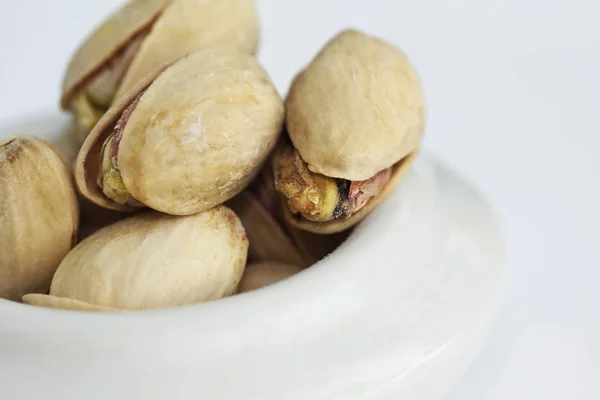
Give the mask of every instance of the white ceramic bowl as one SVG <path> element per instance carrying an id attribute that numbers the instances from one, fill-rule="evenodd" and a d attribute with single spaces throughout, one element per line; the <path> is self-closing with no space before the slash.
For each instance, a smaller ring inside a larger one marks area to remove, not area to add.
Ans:
<path id="1" fill-rule="evenodd" d="M 427 154 L 421 158 L 393 195 L 362 223 L 342 247 L 320 263 L 291 278 L 267 288 L 212 303 L 169 310 L 116 314 L 84 313 L 44 309 L 0 300 L 0 391 L 5 399 L 105 400 L 110 399 L 244 399 L 277 400 L 432 399 L 445 392 L 474 359 L 484 344 L 492 323 L 504 265 L 504 243 L 498 225 L 488 205 L 474 188 Z M 68 119 L 58 113 L 34 115 L 0 130 L 0 138 L 16 134 L 29 134 L 55 141 L 65 127 Z"/>

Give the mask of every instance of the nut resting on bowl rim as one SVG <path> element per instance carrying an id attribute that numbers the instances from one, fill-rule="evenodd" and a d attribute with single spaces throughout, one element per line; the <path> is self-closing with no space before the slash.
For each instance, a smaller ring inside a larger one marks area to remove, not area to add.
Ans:
<path id="1" fill-rule="evenodd" d="M 50 295 L 36 294 L 24 295 L 23 300 L 27 303 L 46 307 L 96 311 L 125 310 L 140 310 L 175 307 L 220 299 L 234 293 L 242 277 L 247 259 L 248 241 L 243 227 L 238 217 L 228 207 L 220 206 L 208 211 L 190 216 L 172 216 L 149 211 L 126 219 L 103 229 L 84 240 L 69 253 L 57 269 L 50 288 Z"/>
<path id="2" fill-rule="evenodd" d="M 229 200 L 244 189 L 256 176 L 277 142 L 283 122 L 283 102 L 264 70 L 252 56 L 224 47 L 210 47 L 191 53 L 172 64 L 164 66 L 145 78 L 106 113 L 85 141 L 77 157 L 75 168 L 76 183 L 82 195 L 99 206 L 120 211 L 131 211 L 140 206 L 146 206 L 162 212 L 177 215 L 187 215 L 203 211 Z"/>
<path id="3" fill-rule="evenodd" d="M 141 79 L 154 70 L 179 58 L 192 51 L 206 46 L 219 45 L 229 46 L 249 54 L 256 54 L 259 44 L 260 30 L 256 6 L 253 0 L 131 0 L 96 29 L 86 40 L 72 57 L 64 78 L 61 105 L 63 109 L 72 111 L 76 115 L 75 132 L 81 143 L 114 100 L 125 94 Z"/>
<path id="4" fill-rule="evenodd" d="M 53 274 L 63 258 L 76 242 L 79 222 L 79 214 L 77 200 L 71 174 L 67 165 L 54 146 L 40 139 L 29 137 L 13 137 L 6 140 L 0 140 L 0 297 L 18 301 L 23 294 L 35 292 L 42 293 L 48 290 Z"/>
<path id="5" fill-rule="evenodd" d="M 294 80 L 286 100 L 286 126 L 291 142 L 282 144 L 273 157 L 273 170 L 276 188 L 285 199 L 284 212 L 291 225 L 316 233 L 333 233 L 353 226 L 378 204 L 401 179 L 414 161 L 423 138 L 426 116 L 424 98 L 419 78 L 407 57 L 397 48 L 382 40 L 354 30 L 346 30 L 330 40 L 310 64 Z"/>

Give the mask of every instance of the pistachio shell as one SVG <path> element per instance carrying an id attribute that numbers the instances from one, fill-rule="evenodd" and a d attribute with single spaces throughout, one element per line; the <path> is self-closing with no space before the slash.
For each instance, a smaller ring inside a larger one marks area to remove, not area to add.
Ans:
<path id="1" fill-rule="evenodd" d="M 23 137 L 14 137 L 0 143 L 0 297 L 18 301 L 25 293 L 43 293 L 48 290 L 53 274 L 76 240 L 79 217 L 77 200 L 69 168 L 53 146 L 39 139 Z"/>
<path id="2" fill-rule="evenodd" d="M 117 210 L 132 210 L 129 206 L 115 203 L 104 196 L 96 183 L 99 168 L 101 148 L 124 109 L 147 87 L 125 126 L 118 153 L 118 166 L 125 186 L 136 201 L 161 212 L 177 215 L 185 215 L 201 212 L 229 200 L 244 189 L 257 174 L 275 145 L 283 123 L 283 103 L 265 71 L 252 56 L 224 47 L 213 47 L 194 52 L 168 67 L 162 73 L 158 71 L 139 82 L 132 92 L 122 97 L 101 120 L 84 143 L 78 157 L 75 172 L 78 186 L 83 195 L 100 206 Z"/>
<path id="3" fill-rule="evenodd" d="M 138 83 L 134 89 L 128 94 L 121 97 L 102 117 L 98 123 L 90 133 L 82 144 L 76 159 L 74 169 L 75 179 L 79 193 L 86 199 L 100 207 L 116 211 L 127 212 L 135 211 L 135 208 L 131 207 L 126 204 L 119 204 L 110 200 L 105 197 L 97 183 L 97 179 L 101 166 L 101 159 L 102 149 L 106 139 L 111 135 L 112 129 L 123 112 L 138 95 L 148 87 L 169 65 L 166 65 L 154 71 Z"/>
<path id="4" fill-rule="evenodd" d="M 83 241 L 70 252 L 56 271 L 50 290 L 50 295 L 58 298 L 75 300 L 96 306 L 127 310 L 134 310 L 166 308 L 220 299 L 234 293 L 243 274 L 247 257 L 248 241 L 241 223 L 232 210 L 221 206 L 200 214 L 184 217 L 176 217 L 153 212 L 143 213 L 108 226 Z"/>
<path id="5" fill-rule="evenodd" d="M 125 51 L 130 43 L 142 37 L 141 46 L 130 65 L 125 66 L 126 71 L 117 86 L 116 99 L 128 92 L 137 82 L 155 69 L 172 62 L 190 52 L 208 45 L 222 45 L 235 47 L 241 51 L 255 54 L 259 44 L 260 31 L 257 12 L 254 0 L 132 0 L 110 17 L 89 36 L 73 56 L 64 79 L 61 105 L 66 109 L 70 108 L 72 100 L 81 87 L 87 84 L 107 66 L 117 55 Z M 110 94 L 106 94 L 102 97 L 111 98 Z"/>
<path id="6" fill-rule="evenodd" d="M 115 211 L 98 206 L 77 192 L 80 214 L 77 243 L 104 227 L 121 220 L 130 215 L 129 214 Z M 71 174 L 73 173 L 73 165 L 75 161 L 81 145 L 71 129 L 60 133 L 60 135 L 56 141 L 56 145 L 63 158 L 67 160 L 68 167 Z M 73 130 L 74 123 L 69 127 Z"/>
<path id="7" fill-rule="evenodd" d="M 154 24 L 152 29 L 126 74 L 116 94 L 116 99 L 128 92 L 133 85 L 149 73 L 166 63 L 170 63 L 195 50 L 205 47 L 218 45 L 229 46 L 247 54 L 256 54 L 259 44 L 260 30 L 255 0 L 173 0 Z"/>
<path id="8" fill-rule="evenodd" d="M 98 27 L 85 41 L 74 55 L 69 64 L 63 83 L 63 94 L 61 102 L 63 108 L 69 108 L 74 95 L 82 84 L 93 76 L 137 35 L 150 27 L 161 12 L 172 0 L 132 0 Z"/>
<path id="9" fill-rule="evenodd" d="M 262 288 L 288 278 L 302 271 L 300 267 L 288 264 L 272 262 L 266 262 L 250 265 L 246 269 L 238 289 L 238 293 L 242 293 Z"/>
<path id="10" fill-rule="evenodd" d="M 322 235 L 309 232 L 291 225 L 286 218 L 284 201 L 275 188 L 272 169 L 267 166 L 262 170 L 261 181 L 263 196 L 269 197 L 272 210 L 267 213 L 277 222 L 279 227 L 285 232 L 293 242 L 298 251 L 304 256 L 305 266 L 310 266 L 321 260 L 337 249 L 347 238 L 351 232 L 349 228 L 333 234 Z"/>
<path id="11" fill-rule="evenodd" d="M 106 108 L 92 104 L 87 92 L 80 92 L 71 103 L 72 111 L 74 115 L 73 125 L 71 131 L 74 136 L 78 141 L 80 145 L 98 122 L 106 110 Z"/>
<path id="12" fill-rule="evenodd" d="M 315 222 L 307 220 L 291 213 L 285 203 L 281 201 L 281 206 L 286 223 L 295 228 L 305 231 L 317 234 L 332 234 L 339 233 L 351 228 L 363 219 L 385 199 L 410 170 L 419 153 L 419 148 L 408 156 L 393 166 L 393 172 L 390 180 L 377 197 L 373 198 L 362 208 L 348 219 L 337 219 L 325 222 Z"/>
<path id="13" fill-rule="evenodd" d="M 88 303 L 81 301 L 42 294 L 29 294 L 24 296 L 23 297 L 23 302 L 32 305 L 47 308 L 70 310 L 77 311 L 120 311 L 109 307 L 105 307 Z"/>
<path id="14" fill-rule="evenodd" d="M 355 181 L 367 180 L 379 172 L 390 167 L 414 151 L 419 145 L 424 131 L 425 115 L 424 97 L 418 77 L 408 58 L 397 48 L 381 40 L 353 30 L 343 32 L 330 41 L 306 69 L 295 78 L 286 101 L 286 124 L 291 140 L 310 170 L 327 176 Z"/>

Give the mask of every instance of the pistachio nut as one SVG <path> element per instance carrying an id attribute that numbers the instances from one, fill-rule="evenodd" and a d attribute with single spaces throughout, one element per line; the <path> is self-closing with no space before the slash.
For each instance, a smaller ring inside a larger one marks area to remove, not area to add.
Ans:
<path id="1" fill-rule="evenodd" d="M 238 293 L 242 293 L 262 288 L 286 279 L 302 271 L 300 267 L 288 264 L 273 262 L 264 262 L 262 263 L 252 264 L 247 267 L 238 288 Z"/>
<path id="2" fill-rule="evenodd" d="M 273 179 L 269 168 L 264 168 L 260 176 L 253 182 L 249 188 L 227 203 L 239 216 L 246 230 L 250 242 L 249 261 L 254 263 L 263 262 L 275 262 L 300 266 L 305 268 L 311 266 L 330 254 L 342 244 L 350 234 L 350 230 L 330 235 L 318 235 L 298 229 L 288 224 L 282 217 L 280 199 L 273 186 Z"/>
<path id="3" fill-rule="evenodd" d="M 352 228 L 340 229 L 336 233 L 318 234 L 302 229 L 297 228 L 294 224 L 291 224 L 287 209 L 284 205 L 284 199 L 279 196 L 274 184 L 275 180 L 273 176 L 272 169 L 267 166 L 261 175 L 261 180 L 259 184 L 252 187 L 265 208 L 279 223 L 282 228 L 292 240 L 299 251 L 305 256 L 308 266 L 312 265 L 326 257 L 335 251 L 349 236 L 352 232 Z"/>
<path id="4" fill-rule="evenodd" d="M 24 293 L 47 293 L 54 272 L 76 241 L 79 219 L 78 205 L 71 174 L 67 165 L 54 146 L 40 139 L 25 137 L 12 137 L 0 143 L 0 298 L 19 301 Z"/>
<path id="5" fill-rule="evenodd" d="M 84 240 L 67 255 L 57 270 L 52 282 L 49 295 L 29 295 L 22 297 L 25 303 L 71 309 L 138 310 L 167 308 L 216 300 L 231 295 L 235 292 L 244 272 L 247 258 L 248 242 L 243 226 L 233 211 L 223 205 L 202 213 L 181 217 L 152 212 L 145 212 L 118 222 L 101 230 Z"/>
<path id="6" fill-rule="evenodd" d="M 285 201 L 285 212 L 290 223 L 299 228 L 317 233 L 335 233 L 353 226 L 384 198 L 406 172 L 414 160 L 422 141 L 426 116 L 424 97 L 418 76 L 407 57 L 397 48 L 379 39 L 354 30 L 347 30 L 334 37 L 305 69 L 294 80 L 286 100 L 286 126 L 291 142 L 281 145 L 273 159 L 275 186 Z"/>
<path id="7" fill-rule="evenodd" d="M 283 102 L 264 70 L 252 56 L 224 47 L 211 47 L 194 52 L 154 72 L 123 97 L 108 111 L 85 141 L 79 153 L 75 167 L 76 182 L 81 193 L 93 202 L 103 207 L 123 211 L 130 211 L 143 206 L 174 215 L 188 215 L 203 211 L 229 200 L 243 190 L 257 174 L 275 146 L 282 128 L 284 115 Z"/>
<path id="8" fill-rule="evenodd" d="M 72 57 L 63 82 L 62 107 L 75 115 L 78 137 L 83 141 L 113 101 L 128 92 L 141 79 L 156 69 L 175 60 L 196 49 L 214 45 L 230 46 L 246 53 L 255 54 L 258 48 L 260 32 L 257 12 L 254 0 L 130 0 L 127 4 L 101 24 L 83 43 Z"/>

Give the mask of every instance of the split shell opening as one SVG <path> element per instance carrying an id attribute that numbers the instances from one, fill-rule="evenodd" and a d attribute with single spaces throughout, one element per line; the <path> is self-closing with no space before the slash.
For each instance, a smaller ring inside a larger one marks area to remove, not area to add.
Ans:
<path id="1" fill-rule="evenodd" d="M 71 111 L 75 115 L 78 137 L 82 143 L 102 115 L 114 102 L 130 90 L 142 78 L 161 66 L 172 62 L 192 51 L 208 46 L 220 45 L 227 46 L 248 54 L 257 54 L 260 38 L 260 26 L 255 2 L 251 0 L 131 0 L 119 10 L 108 18 L 89 35 L 70 60 L 63 82 L 62 108 Z"/>
<path id="2" fill-rule="evenodd" d="M 333 233 L 353 226 L 382 200 L 407 172 L 419 151 L 424 133 L 426 118 L 424 96 L 418 75 L 406 55 L 396 47 L 380 39 L 355 30 L 345 30 L 331 39 L 304 70 L 295 77 L 286 100 L 286 127 L 293 151 L 282 149 L 274 158 L 275 185 L 287 203 L 284 210 L 290 223 L 295 227 L 317 233 Z"/>
<path id="3" fill-rule="evenodd" d="M 104 116 L 83 144 L 75 164 L 75 175 L 78 188 L 85 197 L 102 207 L 122 211 L 135 210 L 130 200 L 121 205 L 115 195 L 111 199 L 98 183 L 102 162 L 104 145 L 113 133 L 119 137 L 116 153 L 110 159 L 113 168 L 110 173 L 117 172 L 122 182 L 115 180 L 127 193 L 118 193 L 119 198 L 132 199 L 144 206 L 172 215 L 188 215 L 204 211 L 229 200 L 246 188 L 257 175 L 275 146 L 282 130 L 284 115 L 283 101 L 264 70 L 252 56 L 224 47 L 210 47 L 193 53 L 145 78 L 127 95 L 122 97 Z"/>

